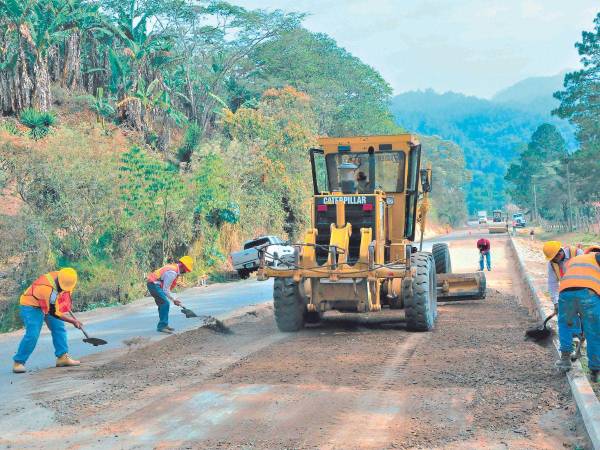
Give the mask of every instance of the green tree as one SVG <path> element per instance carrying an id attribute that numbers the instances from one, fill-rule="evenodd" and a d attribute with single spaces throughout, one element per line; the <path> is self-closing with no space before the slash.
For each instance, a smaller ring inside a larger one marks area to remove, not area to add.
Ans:
<path id="1" fill-rule="evenodd" d="M 581 202 L 598 201 L 600 197 L 600 186 L 597 181 L 600 177 L 600 123 L 598 119 L 600 115 L 600 12 L 594 20 L 594 31 L 583 31 L 581 41 L 575 44 L 580 56 L 583 69 L 565 75 L 563 91 L 555 93 L 555 97 L 560 101 L 560 105 L 553 113 L 560 117 L 568 120 L 576 126 L 576 134 L 581 148 L 573 156 L 573 167 L 577 196 Z"/>

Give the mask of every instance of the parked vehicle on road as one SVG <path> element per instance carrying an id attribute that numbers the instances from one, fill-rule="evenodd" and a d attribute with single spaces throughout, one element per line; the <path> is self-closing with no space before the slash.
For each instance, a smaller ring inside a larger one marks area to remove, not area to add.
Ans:
<path id="1" fill-rule="evenodd" d="M 479 211 L 478 214 L 478 223 L 481 224 L 487 224 L 487 212 L 485 211 Z"/>
<path id="2" fill-rule="evenodd" d="M 521 213 L 516 213 L 512 215 L 513 226 L 516 228 L 524 228 L 526 225 L 526 221 L 523 214 Z"/>
<path id="3" fill-rule="evenodd" d="M 288 245 L 278 237 L 274 236 L 262 236 L 245 242 L 242 250 L 230 254 L 234 268 L 242 279 L 247 279 L 251 273 L 257 270 L 259 266 L 259 249 L 266 249 L 265 261 L 267 265 L 277 267 L 280 263 L 282 259 L 288 259 L 294 255 L 294 247 Z"/>

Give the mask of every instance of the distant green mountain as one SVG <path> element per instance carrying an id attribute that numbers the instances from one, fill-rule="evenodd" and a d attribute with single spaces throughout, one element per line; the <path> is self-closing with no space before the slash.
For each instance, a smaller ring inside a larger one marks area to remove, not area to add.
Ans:
<path id="1" fill-rule="evenodd" d="M 552 97 L 552 93 L 562 89 L 564 76 L 566 72 L 561 73 L 553 76 L 543 77 L 534 77 L 528 78 L 498 92 L 492 98 L 492 102 L 508 105 L 529 111 L 541 114 L 545 114 L 558 106 L 558 101 Z"/>
<path id="2" fill-rule="evenodd" d="M 470 213 L 482 209 L 490 210 L 503 207 L 506 202 L 504 176 L 511 161 L 518 153 L 520 146 L 527 143 L 533 132 L 541 123 L 548 122 L 557 125 L 568 142 L 574 143 L 573 132 L 569 124 L 551 116 L 550 112 L 557 104 L 551 95 L 561 87 L 557 76 L 527 79 L 499 92 L 492 100 L 488 100 L 451 92 L 441 94 L 431 90 L 407 92 L 396 96 L 392 99 L 391 109 L 398 124 L 409 130 L 422 134 L 437 136 L 457 143 L 464 149 L 467 166 L 472 175 L 467 191 L 467 206 Z"/>

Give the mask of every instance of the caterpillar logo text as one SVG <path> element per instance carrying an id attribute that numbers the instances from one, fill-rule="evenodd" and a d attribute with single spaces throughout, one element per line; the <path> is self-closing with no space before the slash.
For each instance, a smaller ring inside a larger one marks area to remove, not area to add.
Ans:
<path id="1" fill-rule="evenodd" d="M 361 205 L 367 203 L 367 196 L 330 196 L 323 198 L 323 204 L 330 205 L 335 204 L 339 202 L 343 202 L 349 205 Z"/>

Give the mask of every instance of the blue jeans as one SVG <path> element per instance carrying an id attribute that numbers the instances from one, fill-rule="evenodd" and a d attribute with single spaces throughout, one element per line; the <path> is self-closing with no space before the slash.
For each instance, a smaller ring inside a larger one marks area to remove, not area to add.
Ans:
<path id="1" fill-rule="evenodd" d="M 484 253 L 480 253 L 480 261 L 479 259 L 480 270 L 483 271 L 484 269 L 484 256 L 486 261 L 486 266 L 489 272 L 491 269 L 491 252 L 487 251 L 489 252 Z"/>
<path id="2" fill-rule="evenodd" d="M 170 301 L 163 290 L 160 286 L 152 282 L 148 282 L 147 287 L 151 295 L 154 299 L 158 307 L 159 321 L 157 325 L 157 331 L 161 331 L 168 326 L 168 321 L 170 305 Z"/>
<path id="3" fill-rule="evenodd" d="M 600 296 L 593 291 L 588 289 L 580 289 L 576 290 L 569 290 L 561 292 L 559 296 L 559 334 L 560 348 L 561 352 L 568 352 L 572 351 L 573 332 L 573 326 L 577 323 L 577 319 L 580 318 L 582 323 L 587 345 L 588 367 L 592 370 L 600 370 Z M 561 327 L 561 323 L 568 325 Z"/>
<path id="4" fill-rule="evenodd" d="M 16 354 L 14 355 L 13 360 L 24 365 L 34 350 L 38 340 L 44 320 L 50 331 L 55 351 L 56 358 L 68 353 L 67 333 L 65 327 L 64 322 L 50 315 L 45 316 L 42 310 L 37 307 L 20 305 L 20 315 L 25 327 L 25 334 L 21 341 Z"/>

